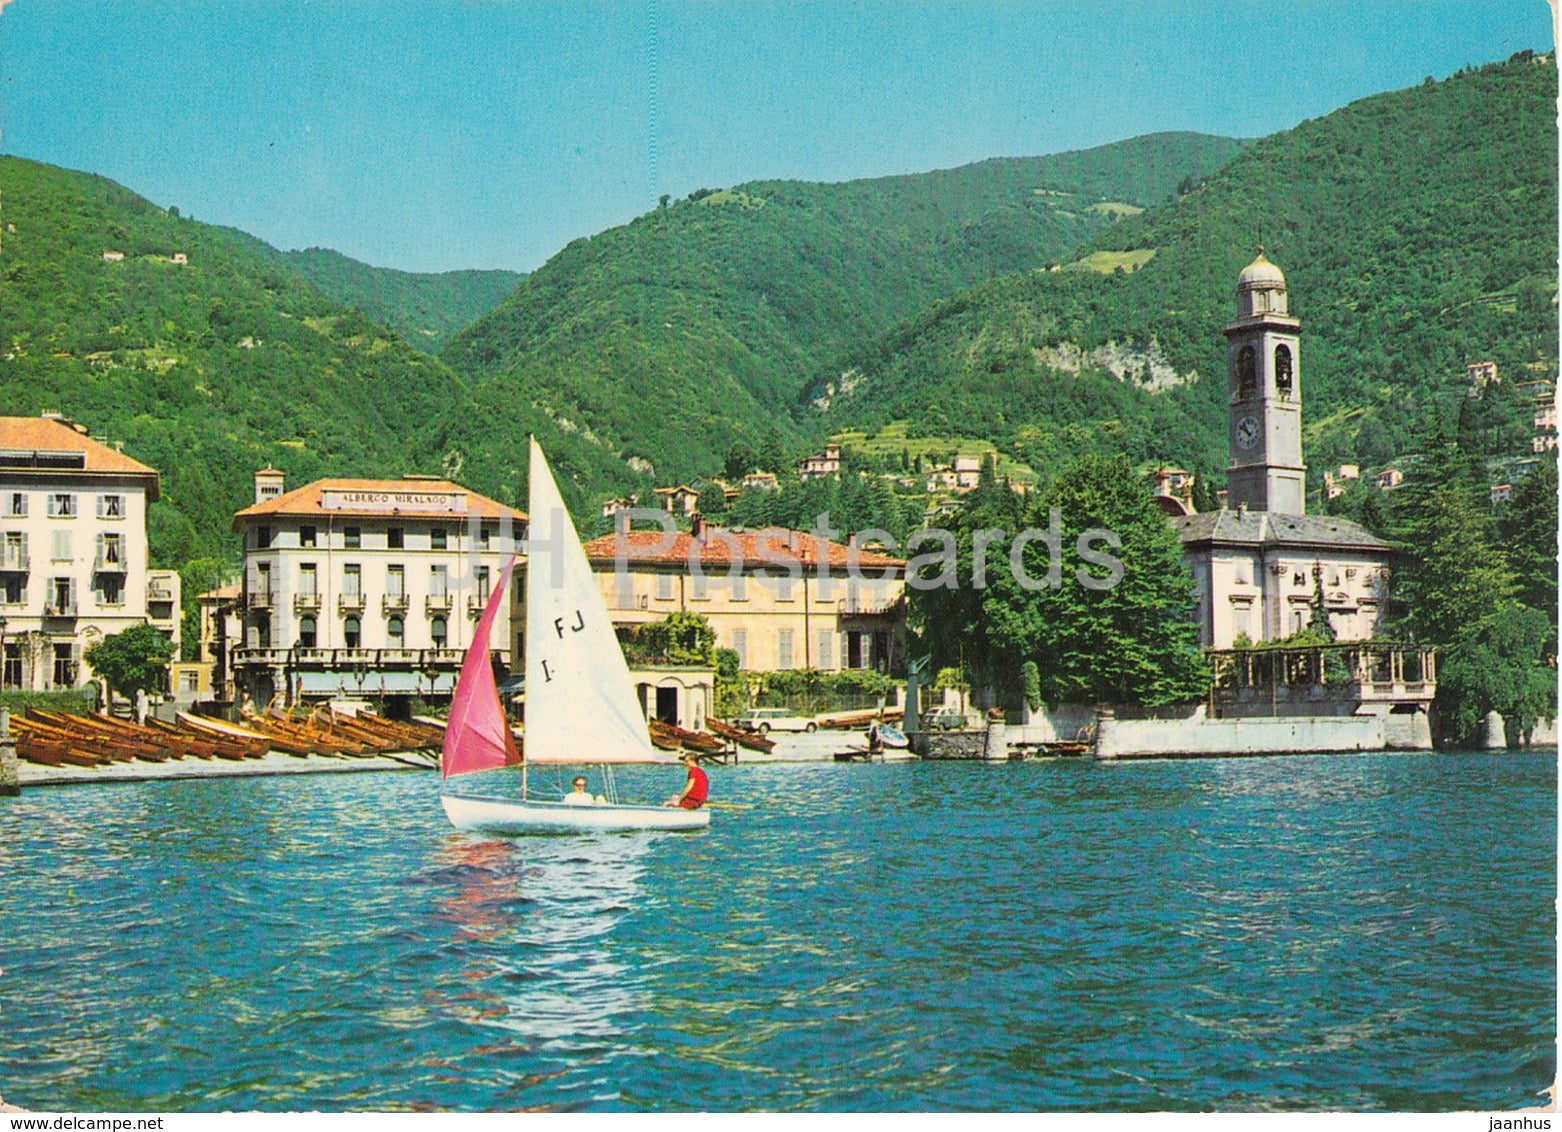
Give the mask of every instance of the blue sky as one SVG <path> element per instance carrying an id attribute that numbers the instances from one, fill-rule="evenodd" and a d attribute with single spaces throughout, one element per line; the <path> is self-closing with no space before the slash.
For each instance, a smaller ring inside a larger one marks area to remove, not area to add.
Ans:
<path id="1" fill-rule="evenodd" d="M 1081 148 L 1163 129 L 1257 137 L 1326 113 L 1354 99 L 1530 49 L 1552 49 L 1552 14 L 1544 0 L 1406 0 L 1254 4 L 1136 0 L 773 3 L 700 0 L 548 3 L 498 0 L 0 0 L 0 151 L 107 176 L 199 220 L 235 226 L 283 248 L 327 246 L 377 265 L 416 270 L 480 267 L 535 268 L 571 239 L 629 220 L 668 195 L 766 177 L 834 181 Z"/>

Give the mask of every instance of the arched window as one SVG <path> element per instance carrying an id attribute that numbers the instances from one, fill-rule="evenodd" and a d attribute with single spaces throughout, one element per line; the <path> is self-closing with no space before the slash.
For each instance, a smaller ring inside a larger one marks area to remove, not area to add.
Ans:
<path id="1" fill-rule="evenodd" d="M 300 618 L 298 640 L 298 646 L 302 648 L 315 648 L 317 644 L 317 625 L 316 618 L 310 614 Z"/>
<path id="2" fill-rule="evenodd" d="M 1280 398 L 1288 400 L 1293 397 L 1293 369 L 1292 356 L 1288 346 L 1283 344 L 1277 346 L 1275 352 L 1275 364 L 1276 386 Z"/>
<path id="3" fill-rule="evenodd" d="M 387 626 L 388 645 L 392 648 L 404 648 L 404 619 L 399 616 L 393 616 L 388 619 Z"/>
<path id="4" fill-rule="evenodd" d="M 1252 346 L 1243 346 L 1238 353 L 1236 362 L 1237 395 L 1242 401 L 1252 398 L 1256 392 L 1256 355 Z"/>
<path id="5" fill-rule="evenodd" d="M 447 640 L 447 623 L 445 617 L 434 617 L 430 623 L 430 635 L 435 648 L 444 648 Z"/>
<path id="6" fill-rule="evenodd" d="M 344 622 L 344 644 L 346 648 L 355 649 L 360 647 L 361 639 L 361 623 L 358 616 L 348 616 Z"/>

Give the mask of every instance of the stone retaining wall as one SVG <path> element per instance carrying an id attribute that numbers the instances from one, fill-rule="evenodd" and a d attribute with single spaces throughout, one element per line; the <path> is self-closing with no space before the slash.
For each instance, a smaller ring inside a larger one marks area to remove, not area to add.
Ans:
<path id="1" fill-rule="evenodd" d="M 1095 754 L 1098 759 L 1346 752 L 1385 750 L 1388 746 L 1384 716 L 1377 715 L 1286 717 L 1262 719 L 1124 720 L 1108 717 L 1098 721 Z"/>
<path id="2" fill-rule="evenodd" d="M 984 731 L 941 731 L 937 732 L 914 732 L 910 736 L 912 752 L 928 760 L 984 759 L 987 746 L 988 733 Z"/>

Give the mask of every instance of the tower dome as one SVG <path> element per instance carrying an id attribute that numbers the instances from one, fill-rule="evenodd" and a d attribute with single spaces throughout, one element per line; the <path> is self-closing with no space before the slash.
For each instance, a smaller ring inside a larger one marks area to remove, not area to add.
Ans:
<path id="1" fill-rule="evenodd" d="M 1261 246 L 1256 258 L 1240 272 L 1237 282 L 1238 317 L 1243 318 L 1273 314 L 1285 315 L 1288 311 L 1287 285 L 1282 271 L 1264 256 Z"/>

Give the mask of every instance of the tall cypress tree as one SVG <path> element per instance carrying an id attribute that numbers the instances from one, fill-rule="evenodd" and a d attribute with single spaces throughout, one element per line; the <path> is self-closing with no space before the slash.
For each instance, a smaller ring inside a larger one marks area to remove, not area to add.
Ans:
<path id="1" fill-rule="evenodd" d="M 1520 482 L 1498 524 L 1501 543 L 1518 580 L 1520 601 L 1546 615 L 1552 620 L 1554 637 L 1558 605 L 1558 571 L 1557 548 L 1558 518 L 1558 467 L 1555 457 L 1546 457 L 1530 475 Z"/>

